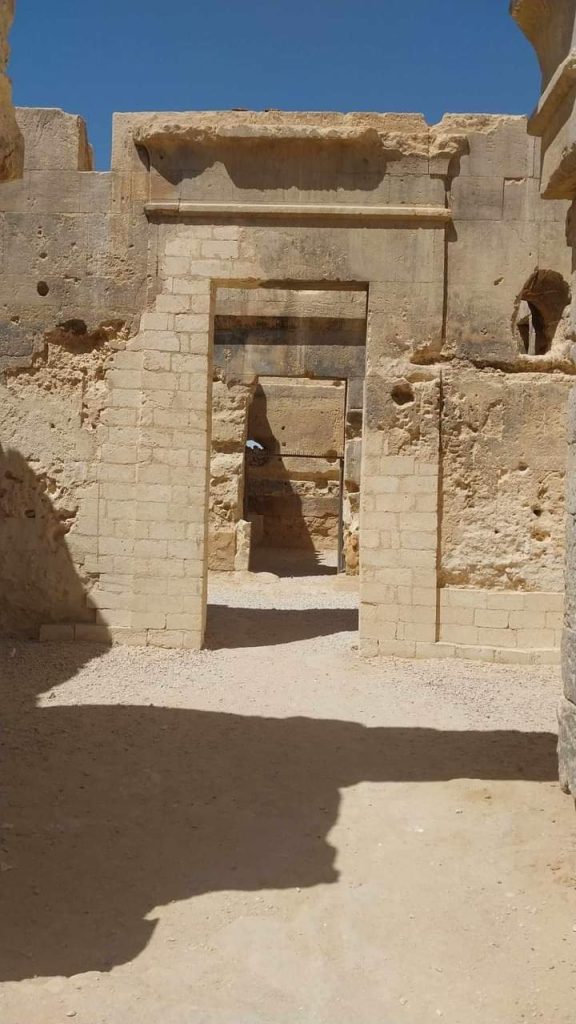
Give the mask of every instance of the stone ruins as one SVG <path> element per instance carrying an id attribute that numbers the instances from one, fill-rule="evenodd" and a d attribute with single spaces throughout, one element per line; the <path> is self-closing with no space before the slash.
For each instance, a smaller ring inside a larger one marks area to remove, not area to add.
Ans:
<path id="1" fill-rule="evenodd" d="M 565 241 L 572 251 L 572 268 L 576 253 L 576 230 L 574 218 L 574 202 L 576 198 L 576 0 L 512 0 L 511 13 L 536 50 L 542 73 L 542 94 L 539 104 L 528 125 L 529 132 L 541 142 L 541 195 L 558 209 L 570 203 L 565 223 Z M 559 711 L 560 732 L 559 747 L 561 781 L 565 789 L 576 795 L 576 428 L 576 392 L 571 391 L 568 418 L 568 475 L 566 492 L 567 514 L 567 545 L 565 583 L 565 608 L 562 664 L 565 695 Z M 569 310 L 567 336 L 573 343 L 576 338 L 576 306 L 573 302 Z M 572 356 L 576 358 L 576 349 L 572 347 Z M 573 269 L 572 283 L 576 275 Z"/>
<path id="2" fill-rule="evenodd" d="M 336 559 L 342 572 L 359 573 L 361 649 L 366 656 L 457 657 L 504 663 L 545 664 L 558 662 L 564 611 L 566 417 L 576 367 L 572 358 L 570 212 L 576 189 L 573 106 L 576 90 L 572 44 L 575 4 L 517 0 L 513 12 L 540 52 L 546 90 L 535 118 L 453 114 L 430 126 L 421 115 L 262 112 L 144 113 L 115 115 L 111 171 L 96 173 L 83 120 L 55 109 L 11 109 L 6 76 L 0 76 L 0 198 L 3 270 L 0 285 L 0 510 L 3 583 L 0 625 L 5 634 L 195 649 L 203 646 L 208 568 L 229 571 L 266 566 L 267 553 L 281 549 Z M 563 780 L 576 788 L 576 592 L 568 574 Z M 576 559 L 576 498 L 568 487 L 569 559 Z M 0 17 L 4 38 L 11 18 L 9 3 Z"/>

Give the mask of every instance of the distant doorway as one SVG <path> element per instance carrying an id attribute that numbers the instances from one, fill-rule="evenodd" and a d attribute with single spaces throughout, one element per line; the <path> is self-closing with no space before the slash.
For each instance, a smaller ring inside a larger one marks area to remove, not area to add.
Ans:
<path id="1" fill-rule="evenodd" d="M 252 525 L 250 568 L 256 571 L 271 571 L 279 575 L 320 575 L 337 573 L 343 564 L 343 471 L 346 406 L 346 382 L 338 379 L 318 380 L 295 378 L 260 377 L 248 414 L 249 445 L 246 450 L 245 517 Z"/>

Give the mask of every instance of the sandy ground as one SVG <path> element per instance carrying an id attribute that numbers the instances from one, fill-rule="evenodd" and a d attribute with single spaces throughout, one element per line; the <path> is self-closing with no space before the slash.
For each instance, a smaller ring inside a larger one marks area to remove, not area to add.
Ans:
<path id="1" fill-rule="evenodd" d="M 363 663 L 356 652 L 355 586 L 331 577 L 275 580 L 265 575 L 238 584 L 213 581 L 208 650 L 199 654 L 59 645 L 5 644 L 0 661 L 6 723 L 2 754 L 0 1016 L 6 1024 L 205 1024 L 423 1024 L 440 1019 L 447 1024 L 574 1024 L 576 1018 L 576 814 L 555 783 L 555 706 L 560 688 L 557 670 L 493 667 L 470 663 Z"/>

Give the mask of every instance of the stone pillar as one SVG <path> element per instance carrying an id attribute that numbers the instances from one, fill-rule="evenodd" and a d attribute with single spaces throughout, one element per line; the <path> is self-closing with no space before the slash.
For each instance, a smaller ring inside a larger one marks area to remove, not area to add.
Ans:
<path id="1" fill-rule="evenodd" d="M 119 353 L 108 376 L 111 410 L 100 433 L 98 552 L 93 568 L 100 579 L 91 596 L 97 609 L 96 625 L 76 626 L 76 638 L 165 647 L 200 649 L 203 643 L 206 609 L 208 495 L 213 304 L 211 281 L 187 279 L 183 295 L 167 291 L 157 297 L 154 308 L 143 315 L 140 332 L 125 351 Z"/>
<path id="2" fill-rule="evenodd" d="M 8 36 L 14 13 L 14 0 L 3 0 L 0 4 L 0 181 L 9 180 L 20 177 L 22 173 L 24 148 L 21 134 L 16 123 L 12 99 L 11 83 L 7 73 L 7 68 L 9 55 Z"/>
<path id="3" fill-rule="evenodd" d="M 362 548 L 362 567 L 360 593 L 360 634 L 362 651 L 367 656 L 434 657 L 437 638 L 437 592 L 440 392 L 439 381 L 430 371 L 431 379 L 412 383 L 402 377 L 394 378 L 392 370 L 387 378 L 372 374 L 367 377 L 367 414 L 363 439 L 364 451 L 362 470 L 360 527 Z M 408 442 L 396 427 L 400 408 L 421 425 L 416 440 Z"/>
<path id="4" fill-rule="evenodd" d="M 560 0 L 553 4 L 548 0 L 511 0 L 510 9 L 512 15 L 536 50 L 542 73 L 542 95 L 536 111 L 529 122 L 529 132 L 541 139 L 541 192 L 544 198 L 576 200 L 576 30 L 576 0 Z M 576 391 L 572 391 L 569 407 L 568 428 L 567 504 L 566 598 L 562 656 L 564 692 L 559 711 L 559 757 L 560 777 L 563 788 L 576 796 Z M 568 242 L 576 256 L 576 239 L 573 228 L 574 205 L 568 220 Z M 576 340 L 575 276 L 572 283 L 572 337 Z"/>

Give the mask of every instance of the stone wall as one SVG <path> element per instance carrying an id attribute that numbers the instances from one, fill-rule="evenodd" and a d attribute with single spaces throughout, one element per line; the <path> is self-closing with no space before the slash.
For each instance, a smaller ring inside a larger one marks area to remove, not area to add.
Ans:
<path id="1" fill-rule="evenodd" d="M 23 179 L 1 184 L 0 213 L 0 442 L 9 465 L 15 460 L 27 467 L 26 473 L 14 473 L 3 496 L 2 547 L 4 578 L 11 582 L 5 593 L 2 617 L 5 629 L 36 636 L 40 625 L 74 621 L 95 621 L 96 611 L 90 604 L 90 593 L 98 575 L 90 570 L 89 559 L 97 552 L 100 462 L 109 398 L 108 370 L 136 328 L 146 299 L 147 227 L 143 211 L 118 212 L 119 178 L 113 174 L 93 172 L 91 153 L 83 120 L 57 110 L 18 109 L 17 118 L 26 145 Z M 42 542 L 49 536 L 43 573 L 34 572 Z M 29 494 L 34 493 L 40 505 L 33 517 Z M 124 479 L 122 470 L 116 470 L 118 480 Z"/>
<path id="2" fill-rule="evenodd" d="M 248 460 L 247 485 L 247 513 L 262 517 L 262 542 L 265 547 L 290 548 L 309 553 L 338 550 L 340 523 L 340 463 L 344 456 L 347 383 L 343 380 L 316 380 L 260 377 L 251 406 L 248 427 L 250 437 L 263 445 L 266 455 L 265 460 Z"/>
<path id="3" fill-rule="evenodd" d="M 542 71 L 542 94 L 537 108 L 529 123 L 529 132 L 541 141 L 541 193 L 546 198 L 573 201 L 568 212 L 566 202 L 549 203 L 550 208 L 564 216 L 567 242 L 572 247 L 572 296 L 576 282 L 576 240 L 574 215 L 576 199 L 576 62 L 576 0 L 565 0 L 553 5 L 542 0 L 512 0 L 511 12 L 535 48 Z M 572 390 L 569 403 L 568 441 L 566 560 L 565 586 L 566 593 L 562 650 L 564 697 L 559 708 L 559 756 L 561 781 L 565 789 L 576 796 L 576 491 L 576 395 Z M 576 302 L 572 301 L 569 313 L 568 341 L 573 343 L 576 338 Z M 572 344 L 571 357 L 576 354 Z"/>
<path id="4" fill-rule="evenodd" d="M 360 489 L 348 493 L 361 506 L 361 634 L 365 652 L 546 661 L 557 657 L 554 620 L 562 594 L 559 574 L 562 456 L 561 408 L 572 369 L 565 317 L 570 260 L 564 241 L 565 204 L 543 204 L 538 193 L 538 152 L 522 118 L 457 116 L 432 127 L 413 115 L 249 114 L 117 115 L 111 173 L 94 174 L 81 123 L 58 112 L 24 111 L 19 116 L 29 143 L 25 180 L 1 185 L 5 269 L 0 285 L 4 369 L 2 443 L 19 452 L 63 516 L 59 542 L 81 585 L 67 605 L 42 598 L 42 588 L 26 573 L 12 585 L 21 612 L 9 618 L 25 630 L 64 623 L 68 635 L 174 646 L 202 644 L 206 584 L 208 505 L 225 525 L 238 515 L 246 388 L 259 375 L 337 377 L 333 359 L 362 360 L 347 384 L 357 398 L 347 411 L 345 478 Z M 542 595 L 544 623 L 533 644 L 516 623 L 518 595 Z M 507 634 L 449 636 L 459 598 L 463 607 L 476 594 L 471 626 Z M 553 279 L 559 307 L 549 312 L 540 285 Z M 506 591 L 507 609 L 492 609 L 487 597 Z M 489 463 L 500 502 L 485 487 L 484 469 Z M 509 615 L 491 626 L 481 612 L 503 610 Z M 20 501 L 21 529 L 29 506 L 27 497 Z M 30 408 L 42 440 L 30 433 Z M 537 452 L 547 450 L 548 468 Z"/>
<path id="5" fill-rule="evenodd" d="M 440 586 L 490 591 L 563 592 L 566 440 L 566 404 L 573 377 L 559 373 L 548 376 L 523 373 L 508 374 L 498 369 L 449 368 L 442 372 L 442 500 Z"/>
<path id="6" fill-rule="evenodd" d="M 237 526 L 244 518 L 245 462 L 245 445 L 247 438 L 248 412 L 256 384 L 248 382 L 223 380 L 217 377 L 213 382 L 211 416 L 212 447 L 210 468 L 209 527 L 209 567 L 214 570 L 232 571 L 235 565 L 237 542 Z"/>

